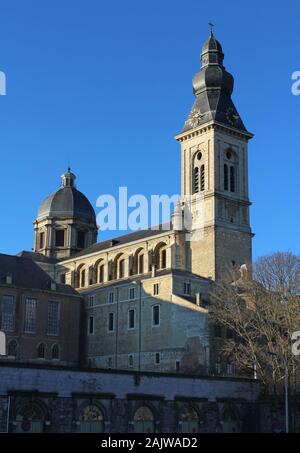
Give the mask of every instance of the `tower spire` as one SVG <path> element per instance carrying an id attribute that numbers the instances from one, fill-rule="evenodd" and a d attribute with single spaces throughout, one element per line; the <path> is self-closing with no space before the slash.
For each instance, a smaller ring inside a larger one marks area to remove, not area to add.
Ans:
<path id="1" fill-rule="evenodd" d="M 213 33 L 213 24 L 210 20 L 209 24 L 210 28 L 210 35 L 202 47 L 201 58 L 201 68 L 195 75 L 192 82 L 194 94 L 196 98 L 189 116 L 184 125 L 183 132 L 197 127 L 210 121 L 216 121 L 244 132 L 248 132 L 247 131 L 232 101 L 231 96 L 233 91 L 234 81 L 233 77 L 225 68 L 223 63 L 224 59 L 224 55 L 221 44 L 215 37 Z"/>

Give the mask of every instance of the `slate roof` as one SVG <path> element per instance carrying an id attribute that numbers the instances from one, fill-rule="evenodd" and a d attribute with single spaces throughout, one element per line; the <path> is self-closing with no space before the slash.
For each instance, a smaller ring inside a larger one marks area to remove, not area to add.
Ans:
<path id="1" fill-rule="evenodd" d="M 171 228 L 171 224 L 164 224 L 158 226 L 153 229 L 146 229 L 140 230 L 107 240 L 100 242 L 94 244 L 73 256 L 72 255 L 71 259 L 82 256 L 101 251 L 111 247 L 128 244 L 128 243 L 153 237 L 172 230 Z"/>
<path id="2" fill-rule="evenodd" d="M 202 66 L 193 79 L 193 91 L 196 98 L 190 113 L 184 125 L 182 132 L 187 131 L 211 121 L 215 121 L 246 133 L 249 134 L 231 98 L 233 90 L 234 82 L 233 76 L 226 70 L 223 64 L 224 55 L 221 46 L 212 33 L 203 46 L 201 56 Z"/>
<path id="3" fill-rule="evenodd" d="M 6 282 L 6 277 L 9 273 L 12 277 L 12 287 L 50 291 L 52 279 L 44 270 L 31 259 L 12 255 L 0 254 L 0 285 L 8 285 Z M 77 291 L 72 288 L 71 286 L 63 284 L 56 284 L 56 291 L 62 293 L 73 295 L 78 295 Z"/>
<path id="4" fill-rule="evenodd" d="M 54 192 L 45 199 L 40 206 L 37 218 L 38 220 L 46 217 L 70 218 L 69 217 L 87 220 L 95 223 L 96 219 L 95 212 L 91 204 L 85 195 L 79 191 L 74 187 L 61 187 L 58 191 Z"/>
<path id="5" fill-rule="evenodd" d="M 23 250 L 16 255 L 19 257 L 29 258 L 37 262 L 52 264 L 53 264 L 57 263 L 57 259 L 55 258 L 48 257 L 40 253 L 36 252 Z"/>

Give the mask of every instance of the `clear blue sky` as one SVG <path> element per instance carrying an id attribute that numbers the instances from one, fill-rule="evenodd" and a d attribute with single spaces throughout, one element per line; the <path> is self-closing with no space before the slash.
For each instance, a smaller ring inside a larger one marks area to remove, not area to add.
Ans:
<path id="1" fill-rule="evenodd" d="M 127 185 L 131 194 L 178 193 L 180 189 L 180 147 L 173 138 L 180 130 L 193 102 L 191 79 L 200 66 L 199 55 L 203 42 L 208 38 L 208 20 L 215 22 L 215 35 L 221 41 L 225 54 L 225 66 L 235 77 L 234 101 L 247 127 L 255 136 L 250 145 L 250 192 L 253 203 L 251 212 L 255 257 L 277 250 L 289 250 L 299 253 L 299 195 L 300 153 L 299 140 L 300 98 L 291 95 L 291 73 L 300 69 L 300 45 L 299 40 L 300 2 L 249 1 L 151 0 L 104 1 L 97 0 L 0 0 L 0 69 L 7 75 L 7 96 L 0 96 L 0 187 L 1 193 L 0 252 L 13 253 L 32 247 L 33 237 L 32 223 L 41 200 L 59 186 L 59 177 L 70 161 L 73 170 L 78 176 L 78 188 L 86 194 L 94 205 L 97 197 L 103 193 L 115 193 L 119 185 Z"/>

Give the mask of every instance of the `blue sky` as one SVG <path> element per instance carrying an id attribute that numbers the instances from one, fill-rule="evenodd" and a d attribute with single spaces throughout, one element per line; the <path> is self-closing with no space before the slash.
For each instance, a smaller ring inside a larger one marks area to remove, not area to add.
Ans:
<path id="1" fill-rule="evenodd" d="M 180 189 L 180 147 L 173 137 L 180 131 L 193 102 L 191 79 L 200 66 L 199 56 L 203 42 L 208 38 L 209 20 L 215 23 L 215 35 L 221 41 L 225 55 L 225 66 L 235 77 L 234 101 L 248 129 L 256 135 L 249 147 L 250 193 L 252 202 L 251 223 L 256 235 L 253 244 L 255 257 L 278 250 L 289 250 L 300 254 L 299 233 L 299 185 L 300 155 L 299 140 L 300 98 L 291 94 L 291 73 L 300 69 L 299 25 L 300 17 L 300 2 L 291 1 L 285 7 L 272 1 L 239 1 L 153 0 L 149 2 L 134 0 L 108 2 L 100 0 L 0 0 L 0 70 L 5 72 L 7 79 L 7 96 L 0 96 L 0 185 L 2 210 L 0 220 L 0 252 L 15 253 L 23 249 L 31 249 L 33 240 L 33 222 L 39 205 L 45 196 L 57 189 L 60 183 L 59 177 L 70 162 L 78 178 L 78 188 L 88 196 L 94 206 L 97 197 L 104 193 L 116 193 L 118 186 L 128 186 L 129 194 L 178 193 Z"/>

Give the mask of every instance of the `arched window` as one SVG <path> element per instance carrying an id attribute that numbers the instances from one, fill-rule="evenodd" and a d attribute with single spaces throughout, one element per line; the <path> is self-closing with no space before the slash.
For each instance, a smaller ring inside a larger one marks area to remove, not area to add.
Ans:
<path id="1" fill-rule="evenodd" d="M 54 344 L 52 347 L 52 359 L 54 360 L 58 360 L 59 358 L 59 348 L 58 344 Z"/>
<path id="2" fill-rule="evenodd" d="M 164 243 L 160 243 L 155 247 L 154 254 L 154 262 L 158 270 L 165 269 L 167 266 L 167 257 L 166 244 Z"/>
<path id="3" fill-rule="evenodd" d="M 194 156 L 193 161 L 193 193 L 195 194 L 205 190 L 205 167 L 204 163 L 202 164 L 200 163 L 204 162 L 204 152 L 198 150 Z"/>
<path id="4" fill-rule="evenodd" d="M 200 425 L 199 421 L 199 417 L 195 409 L 194 409 L 190 407 L 186 407 L 181 413 L 179 417 L 179 431 L 183 433 L 198 433 Z"/>
<path id="5" fill-rule="evenodd" d="M 101 264 L 99 267 L 99 283 L 103 283 L 104 281 L 104 264 Z"/>
<path id="6" fill-rule="evenodd" d="M 112 279 L 124 278 L 125 276 L 125 258 L 124 254 L 119 253 L 115 258 L 112 265 Z"/>
<path id="7" fill-rule="evenodd" d="M 165 269 L 166 267 L 166 249 L 162 249 L 164 250 L 161 250 L 160 259 L 160 269 Z"/>
<path id="8" fill-rule="evenodd" d="M 200 170 L 200 190 L 203 191 L 205 190 L 205 166 L 203 165 L 201 165 Z"/>
<path id="9" fill-rule="evenodd" d="M 103 283 L 104 281 L 104 263 L 103 259 L 101 259 L 97 261 L 94 266 L 94 283 Z"/>
<path id="10" fill-rule="evenodd" d="M 76 288 L 80 288 L 85 286 L 85 274 L 86 276 L 85 268 L 85 264 L 83 263 L 81 264 L 80 264 L 76 270 L 75 275 L 75 282 Z"/>
<path id="11" fill-rule="evenodd" d="M 144 254 L 140 254 L 138 257 L 138 274 L 142 274 L 144 271 Z"/>
<path id="12" fill-rule="evenodd" d="M 224 190 L 227 191 L 228 191 L 228 165 L 226 164 L 224 164 Z"/>
<path id="13" fill-rule="evenodd" d="M 143 248 L 140 248 L 136 250 L 134 254 L 131 258 L 130 267 L 131 265 L 131 275 L 140 274 L 144 273 L 144 256 L 145 252 Z"/>
<path id="14" fill-rule="evenodd" d="M 136 410 L 136 411 L 133 418 L 134 432 L 139 433 L 152 433 L 155 431 L 154 416 L 150 408 L 146 406 L 143 406 Z"/>
<path id="15" fill-rule="evenodd" d="M 119 259 L 118 268 L 118 276 L 119 278 L 123 278 L 125 273 L 125 261 L 126 260 L 122 259 L 120 261 Z"/>
<path id="16" fill-rule="evenodd" d="M 194 193 L 198 193 L 199 191 L 199 167 L 195 167 L 194 170 Z"/>
<path id="17" fill-rule="evenodd" d="M 239 431 L 239 427 L 237 414 L 235 412 L 232 407 L 228 407 L 224 409 L 222 416 L 222 424 L 223 432 L 226 433 L 235 433 Z"/>
<path id="18" fill-rule="evenodd" d="M 230 168 L 230 190 L 231 192 L 235 192 L 235 169 L 232 165 Z"/>
<path id="19" fill-rule="evenodd" d="M 102 412 L 98 406 L 94 405 L 88 405 L 82 410 L 79 417 L 80 423 L 80 433 L 104 433 L 104 420 Z"/>
<path id="20" fill-rule="evenodd" d="M 40 343 L 38 346 L 37 354 L 38 358 L 45 358 L 45 345 L 44 343 Z"/>
<path id="21" fill-rule="evenodd" d="M 43 406 L 37 402 L 33 401 L 32 403 L 27 404 L 20 409 L 16 415 L 16 431 L 14 432 L 21 433 L 36 433 L 43 432 L 44 423 L 45 417 L 45 412 L 41 406 Z"/>
<path id="22" fill-rule="evenodd" d="M 88 271 L 88 279 L 89 285 L 93 285 L 95 283 L 94 280 L 94 271 L 93 266 L 89 266 Z"/>
<path id="23" fill-rule="evenodd" d="M 80 287 L 84 287 L 85 285 L 85 269 L 82 269 L 80 273 Z"/>
<path id="24" fill-rule="evenodd" d="M 16 357 L 17 355 L 18 344 L 16 340 L 13 339 L 8 342 L 7 353 L 7 355 L 12 357 Z"/>

